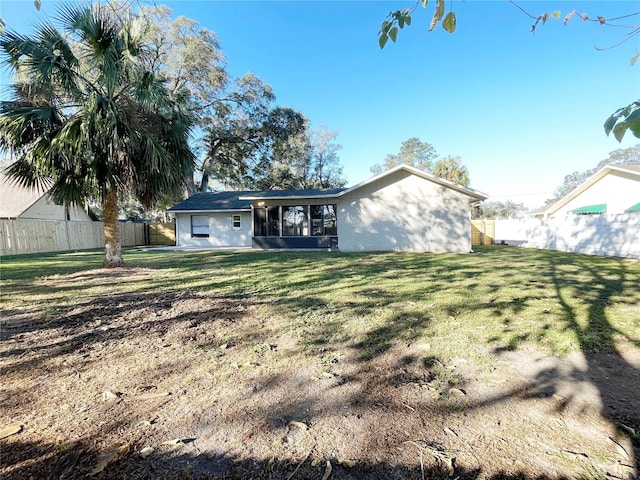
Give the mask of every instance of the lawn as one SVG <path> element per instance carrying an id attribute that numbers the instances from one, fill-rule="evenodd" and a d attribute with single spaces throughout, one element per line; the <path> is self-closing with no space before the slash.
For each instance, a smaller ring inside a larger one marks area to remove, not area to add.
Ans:
<path id="1" fill-rule="evenodd" d="M 101 252 L 83 252 L 2 258 L 1 427 L 20 426 L 20 431 L 3 439 L 1 477 L 85 478 L 89 472 L 96 478 L 319 478 L 329 472 L 329 478 L 561 478 L 606 478 L 607 473 L 627 478 L 637 465 L 640 415 L 640 262 L 508 247 L 481 247 L 472 255 L 380 253 L 209 251 L 197 252 L 126 251 L 125 269 L 100 270 Z"/>

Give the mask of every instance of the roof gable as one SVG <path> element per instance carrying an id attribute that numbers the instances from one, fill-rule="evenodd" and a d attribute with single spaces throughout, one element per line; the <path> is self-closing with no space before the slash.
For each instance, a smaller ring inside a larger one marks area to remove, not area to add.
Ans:
<path id="1" fill-rule="evenodd" d="M 33 205 L 48 192 L 41 186 L 37 186 L 33 188 L 22 187 L 15 181 L 5 175 L 0 174 L 0 218 L 17 218 Z"/>
<path id="2" fill-rule="evenodd" d="M 635 164 L 615 165 L 608 165 L 602 168 L 565 196 L 555 203 L 543 210 L 540 214 L 551 215 L 555 213 L 572 200 L 598 182 L 606 176 L 612 173 L 621 173 L 626 176 L 630 176 L 631 178 L 640 182 L 640 163 Z"/>
<path id="3" fill-rule="evenodd" d="M 363 187 L 395 173 L 401 170 L 403 170 L 411 174 L 440 185 L 464 194 L 477 201 L 481 201 L 487 199 L 488 195 L 473 189 L 455 183 L 445 179 L 423 171 L 405 164 L 401 164 L 387 171 L 370 178 L 354 186 L 343 191 L 340 195 L 344 195 L 359 189 Z"/>

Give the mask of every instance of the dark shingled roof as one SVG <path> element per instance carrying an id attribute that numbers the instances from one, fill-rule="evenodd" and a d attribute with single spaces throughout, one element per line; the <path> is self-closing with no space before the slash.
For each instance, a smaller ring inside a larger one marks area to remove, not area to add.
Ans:
<path id="1" fill-rule="evenodd" d="M 168 209 L 169 212 L 192 211 L 218 211 L 250 209 L 252 204 L 250 198 L 254 199 L 263 198 L 297 198 L 302 197 L 306 198 L 323 197 L 337 195 L 346 189 L 341 188 L 336 189 L 310 190 L 279 190 L 257 191 L 236 191 L 199 193 Z"/>
<path id="2" fill-rule="evenodd" d="M 189 211 L 214 211 L 251 209 L 251 202 L 248 200 L 241 200 L 239 197 L 260 192 L 248 191 L 228 191 L 226 192 L 211 192 L 199 193 L 171 207 L 168 211 L 172 212 Z"/>
<path id="3" fill-rule="evenodd" d="M 333 189 L 314 189 L 292 190 L 273 190 L 250 192 L 243 196 L 257 199 L 262 198 L 266 199 L 273 198 L 282 198 L 291 197 L 295 198 L 300 197 L 308 198 L 332 196 L 337 195 L 347 189 L 343 188 L 335 188 Z"/>

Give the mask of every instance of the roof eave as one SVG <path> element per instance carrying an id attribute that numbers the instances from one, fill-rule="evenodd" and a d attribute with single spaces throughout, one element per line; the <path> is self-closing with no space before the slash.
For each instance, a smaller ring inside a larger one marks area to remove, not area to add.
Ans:
<path id="1" fill-rule="evenodd" d="M 345 190 L 336 196 L 342 196 L 365 186 L 387 176 L 402 170 L 406 171 L 422 178 L 452 189 L 469 196 L 476 201 L 486 200 L 488 195 L 476 190 L 456 184 L 448 180 L 441 178 L 405 164 L 401 164 L 394 167 L 387 171 L 370 178 Z"/>
<path id="2" fill-rule="evenodd" d="M 242 211 L 246 212 L 250 212 L 252 208 L 246 208 L 242 207 L 244 208 L 232 209 L 190 209 L 186 210 L 178 209 L 168 209 L 167 212 L 172 213 L 220 213 L 237 212 Z"/>

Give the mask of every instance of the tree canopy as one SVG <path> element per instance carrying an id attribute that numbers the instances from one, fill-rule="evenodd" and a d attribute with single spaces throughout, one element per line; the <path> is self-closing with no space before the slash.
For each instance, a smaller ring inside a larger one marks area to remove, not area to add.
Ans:
<path id="1" fill-rule="evenodd" d="M 105 266 L 118 266 L 122 264 L 118 239 L 118 196 L 132 195 L 145 206 L 152 206 L 162 194 L 174 193 L 183 189 L 185 174 L 193 168 L 194 156 L 188 143 L 193 121 L 187 110 L 185 95 L 181 89 L 169 89 L 162 73 L 148 68 L 144 39 L 147 23 L 139 17 L 130 16 L 125 19 L 117 19 L 104 7 L 98 4 L 89 7 L 66 4 L 58 7 L 57 28 L 48 22 L 40 24 L 32 36 L 6 30 L 0 34 L 0 51 L 4 65 L 15 73 L 11 100 L 0 102 L 0 149 L 10 152 L 15 160 L 6 173 L 24 186 L 47 183 L 54 198 L 70 203 L 83 204 L 95 196 L 102 200 L 106 239 Z"/>
<path id="2" fill-rule="evenodd" d="M 473 210 L 473 218 L 490 219 L 507 219 L 520 217 L 527 213 L 528 209 L 523 203 L 517 203 L 510 200 L 505 201 L 486 201 L 481 203 L 477 208 Z"/>
<path id="3" fill-rule="evenodd" d="M 422 142 L 418 137 L 412 137 L 401 143 L 400 151 L 396 154 L 387 154 L 383 163 L 373 165 L 369 170 L 374 174 L 380 174 L 398 165 L 404 164 L 464 186 L 469 186 L 469 174 L 467 168 L 462 165 L 460 157 L 450 155 L 439 159 L 434 162 L 438 155 L 434 147 L 427 142 Z"/>
<path id="4" fill-rule="evenodd" d="M 400 150 L 397 154 L 387 154 L 382 164 L 375 164 L 369 170 L 374 174 L 379 174 L 401 164 L 405 164 L 427 172 L 431 172 L 433 167 L 433 161 L 437 158 L 437 154 L 435 148 L 427 142 L 422 142 L 418 137 L 412 137 L 402 142 Z"/>
<path id="5" fill-rule="evenodd" d="M 575 171 L 565 176 L 563 183 L 556 189 L 552 198 L 546 200 L 545 204 L 548 205 L 552 204 L 564 197 L 598 171 L 607 165 L 617 165 L 635 163 L 640 162 L 640 143 L 634 146 L 623 149 L 618 149 L 609 153 L 609 157 L 600 161 L 595 167 L 582 171 Z"/>

